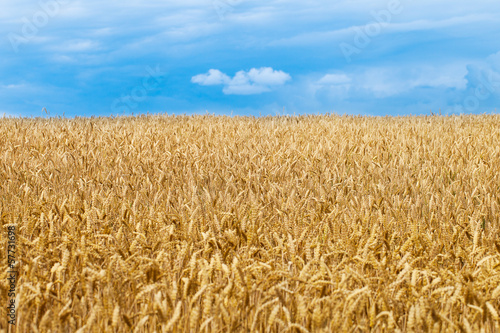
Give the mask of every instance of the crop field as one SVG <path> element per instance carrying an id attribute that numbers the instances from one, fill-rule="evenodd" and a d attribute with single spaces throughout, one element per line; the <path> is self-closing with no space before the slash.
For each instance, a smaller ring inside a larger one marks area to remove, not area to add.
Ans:
<path id="1" fill-rule="evenodd" d="M 392 118 L 337 116 L 264 117 L 180 116 L 153 116 L 98 118 L 0 119 L 0 332 L 500 332 L 500 116 L 429 116 Z M 15 285 L 9 281 L 8 230 L 15 234 Z M 8 292 L 15 288 L 16 325 L 8 325 Z"/>

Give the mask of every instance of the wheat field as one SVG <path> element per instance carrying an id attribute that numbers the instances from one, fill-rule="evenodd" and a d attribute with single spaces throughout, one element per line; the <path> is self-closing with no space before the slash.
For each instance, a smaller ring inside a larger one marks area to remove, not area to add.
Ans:
<path id="1" fill-rule="evenodd" d="M 138 117 L 51 119 L 0 119 L 1 305 L 0 332 L 500 332 L 500 116 L 430 116 L 389 118 L 341 116 L 249 117 L 147 115 Z M 7 228 L 16 226 L 17 245 L 16 326 L 7 324 Z"/>

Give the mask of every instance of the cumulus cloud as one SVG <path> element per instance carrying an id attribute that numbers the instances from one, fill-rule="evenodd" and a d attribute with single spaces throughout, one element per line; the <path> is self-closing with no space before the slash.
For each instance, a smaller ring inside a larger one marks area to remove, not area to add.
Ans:
<path id="1" fill-rule="evenodd" d="M 269 67 L 263 67 L 261 68 L 253 68 L 248 71 L 238 71 L 233 78 L 232 78 L 218 70 L 214 69 L 210 69 L 207 74 L 200 74 L 192 77 L 191 82 L 205 86 L 214 85 L 224 85 L 223 90 L 224 94 L 231 95 L 247 95 L 258 94 L 271 91 L 273 87 L 284 85 L 287 81 L 291 80 L 291 76 L 283 71 L 274 70 Z"/>
<path id="2" fill-rule="evenodd" d="M 200 74 L 193 77 L 192 76 L 191 82 L 196 83 L 200 85 L 207 86 L 216 85 L 227 84 L 232 80 L 227 75 L 218 70 L 214 69 L 210 69 L 207 74 Z"/>
<path id="3" fill-rule="evenodd" d="M 290 75 L 281 71 L 276 71 L 269 67 L 266 67 L 258 69 L 252 68 L 248 73 L 242 72 L 238 72 L 240 73 L 247 74 L 249 79 L 253 82 L 260 85 L 266 85 L 270 86 L 275 85 L 282 85 L 287 81 L 291 79 Z"/>

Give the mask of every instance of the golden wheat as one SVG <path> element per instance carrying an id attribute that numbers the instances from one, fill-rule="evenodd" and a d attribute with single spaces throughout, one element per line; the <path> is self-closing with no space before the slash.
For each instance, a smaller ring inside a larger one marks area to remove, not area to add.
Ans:
<path id="1" fill-rule="evenodd" d="M 327 116 L 269 117 L 152 116 L 79 119 L 0 119 L 0 217 L 1 221 L 0 332 L 338 332 L 342 331 L 379 332 L 499 332 L 500 296 L 500 116 L 479 116 L 375 118 Z M 7 228 L 17 226 L 17 326 L 7 326 Z"/>

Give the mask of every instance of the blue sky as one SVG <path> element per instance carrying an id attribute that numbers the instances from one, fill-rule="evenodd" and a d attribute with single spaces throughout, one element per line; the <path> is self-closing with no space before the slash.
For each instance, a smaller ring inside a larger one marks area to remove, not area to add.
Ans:
<path id="1" fill-rule="evenodd" d="M 244 115 L 261 115 L 319 113 L 329 112 L 370 115 L 398 115 L 436 113 L 489 113 L 500 107 L 500 7 L 499 1 L 420 1 L 402 0 L 378 1 L 352 0 L 348 1 L 220 0 L 186 0 L 182 1 L 138 0 L 83 1 L 73 0 L 2 0 L 0 22 L 0 114 L 19 116 L 43 116 L 42 109 L 46 108 L 51 116 L 79 116 L 151 113 L 206 113 Z"/>

